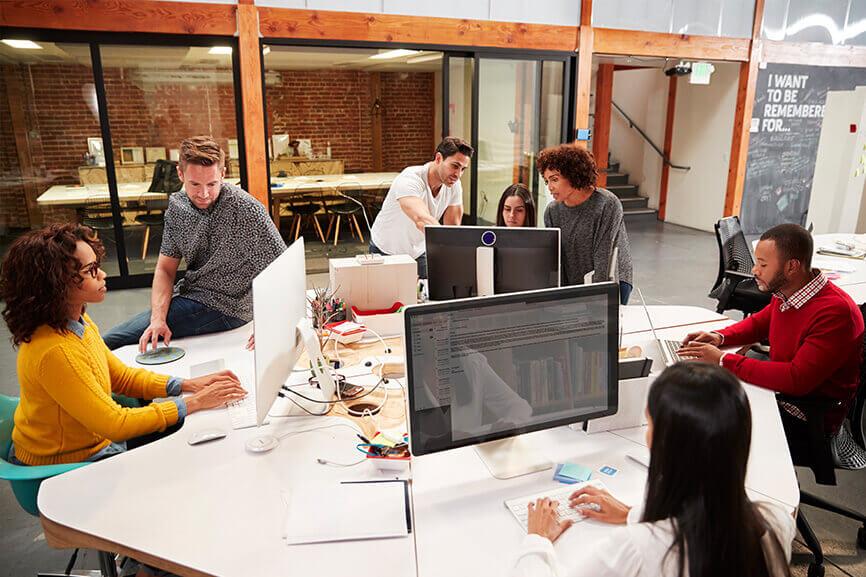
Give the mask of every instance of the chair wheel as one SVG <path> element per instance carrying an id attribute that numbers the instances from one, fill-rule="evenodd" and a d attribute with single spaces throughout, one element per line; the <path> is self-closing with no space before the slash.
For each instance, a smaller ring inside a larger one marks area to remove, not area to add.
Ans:
<path id="1" fill-rule="evenodd" d="M 824 577 L 825 569 L 823 565 L 819 565 L 814 563 L 811 563 L 808 568 L 807 577 Z"/>
<path id="2" fill-rule="evenodd" d="M 866 526 L 865 526 L 858 529 L 857 542 L 858 547 L 862 549 L 866 549 Z"/>

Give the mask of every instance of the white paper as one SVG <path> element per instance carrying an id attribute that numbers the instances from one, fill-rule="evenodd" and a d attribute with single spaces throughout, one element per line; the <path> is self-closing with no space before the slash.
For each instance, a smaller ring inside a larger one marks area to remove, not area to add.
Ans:
<path id="1" fill-rule="evenodd" d="M 406 493 L 405 483 L 401 481 L 388 482 L 369 482 L 293 487 L 286 519 L 284 534 L 288 545 L 307 543 L 398 537 L 408 536 Z"/>

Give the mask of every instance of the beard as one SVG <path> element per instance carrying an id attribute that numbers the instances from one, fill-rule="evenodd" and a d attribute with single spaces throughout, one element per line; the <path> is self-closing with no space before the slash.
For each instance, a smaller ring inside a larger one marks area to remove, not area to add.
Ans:
<path id="1" fill-rule="evenodd" d="M 759 291 L 769 293 L 771 294 L 777 292 L 786 284 L 787 280 L 782 272 L 778 272 L 767 284 L 766 282 L 766 288 L 762 289 L 760 285 L 758 285 Z"/>

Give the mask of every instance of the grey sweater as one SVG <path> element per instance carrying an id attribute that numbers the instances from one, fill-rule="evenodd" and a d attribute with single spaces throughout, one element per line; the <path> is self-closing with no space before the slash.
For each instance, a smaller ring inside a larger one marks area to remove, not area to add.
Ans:
<path id="1" fill-rule="evenodd" d="M 598 188 L 584 203 L 574 207 L 569 207 L 560 202 L 554 202 L 547 206 L 544 215 L 544 226 L 561 229 L 561 281 L 563 286 L 583 284 L 585 275 L 593 270 L 593 282 L 602 282 L 609 278 L 609 261 L 614 242 L 619 247 L 618 266 L 618 280 L 632 284 L 632 263 L 629 243 L 624 223 L 622 205 L 617 196 L 605 189 Z"/>

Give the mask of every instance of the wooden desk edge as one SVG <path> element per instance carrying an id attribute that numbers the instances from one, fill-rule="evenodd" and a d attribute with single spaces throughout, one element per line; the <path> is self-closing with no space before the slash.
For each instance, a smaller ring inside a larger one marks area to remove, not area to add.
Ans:
<path id="1" fill-rule="evenodd" d="M 214 575 L 202 572 L 150 554 L 70 528 L 49 519 L 44 514 L 40 513 L 40 519 L 46 540 L 51 547 L 59 549 L 82 548 L 122 554 L 141 562 L 186 577 L 214 577 Z"/>

